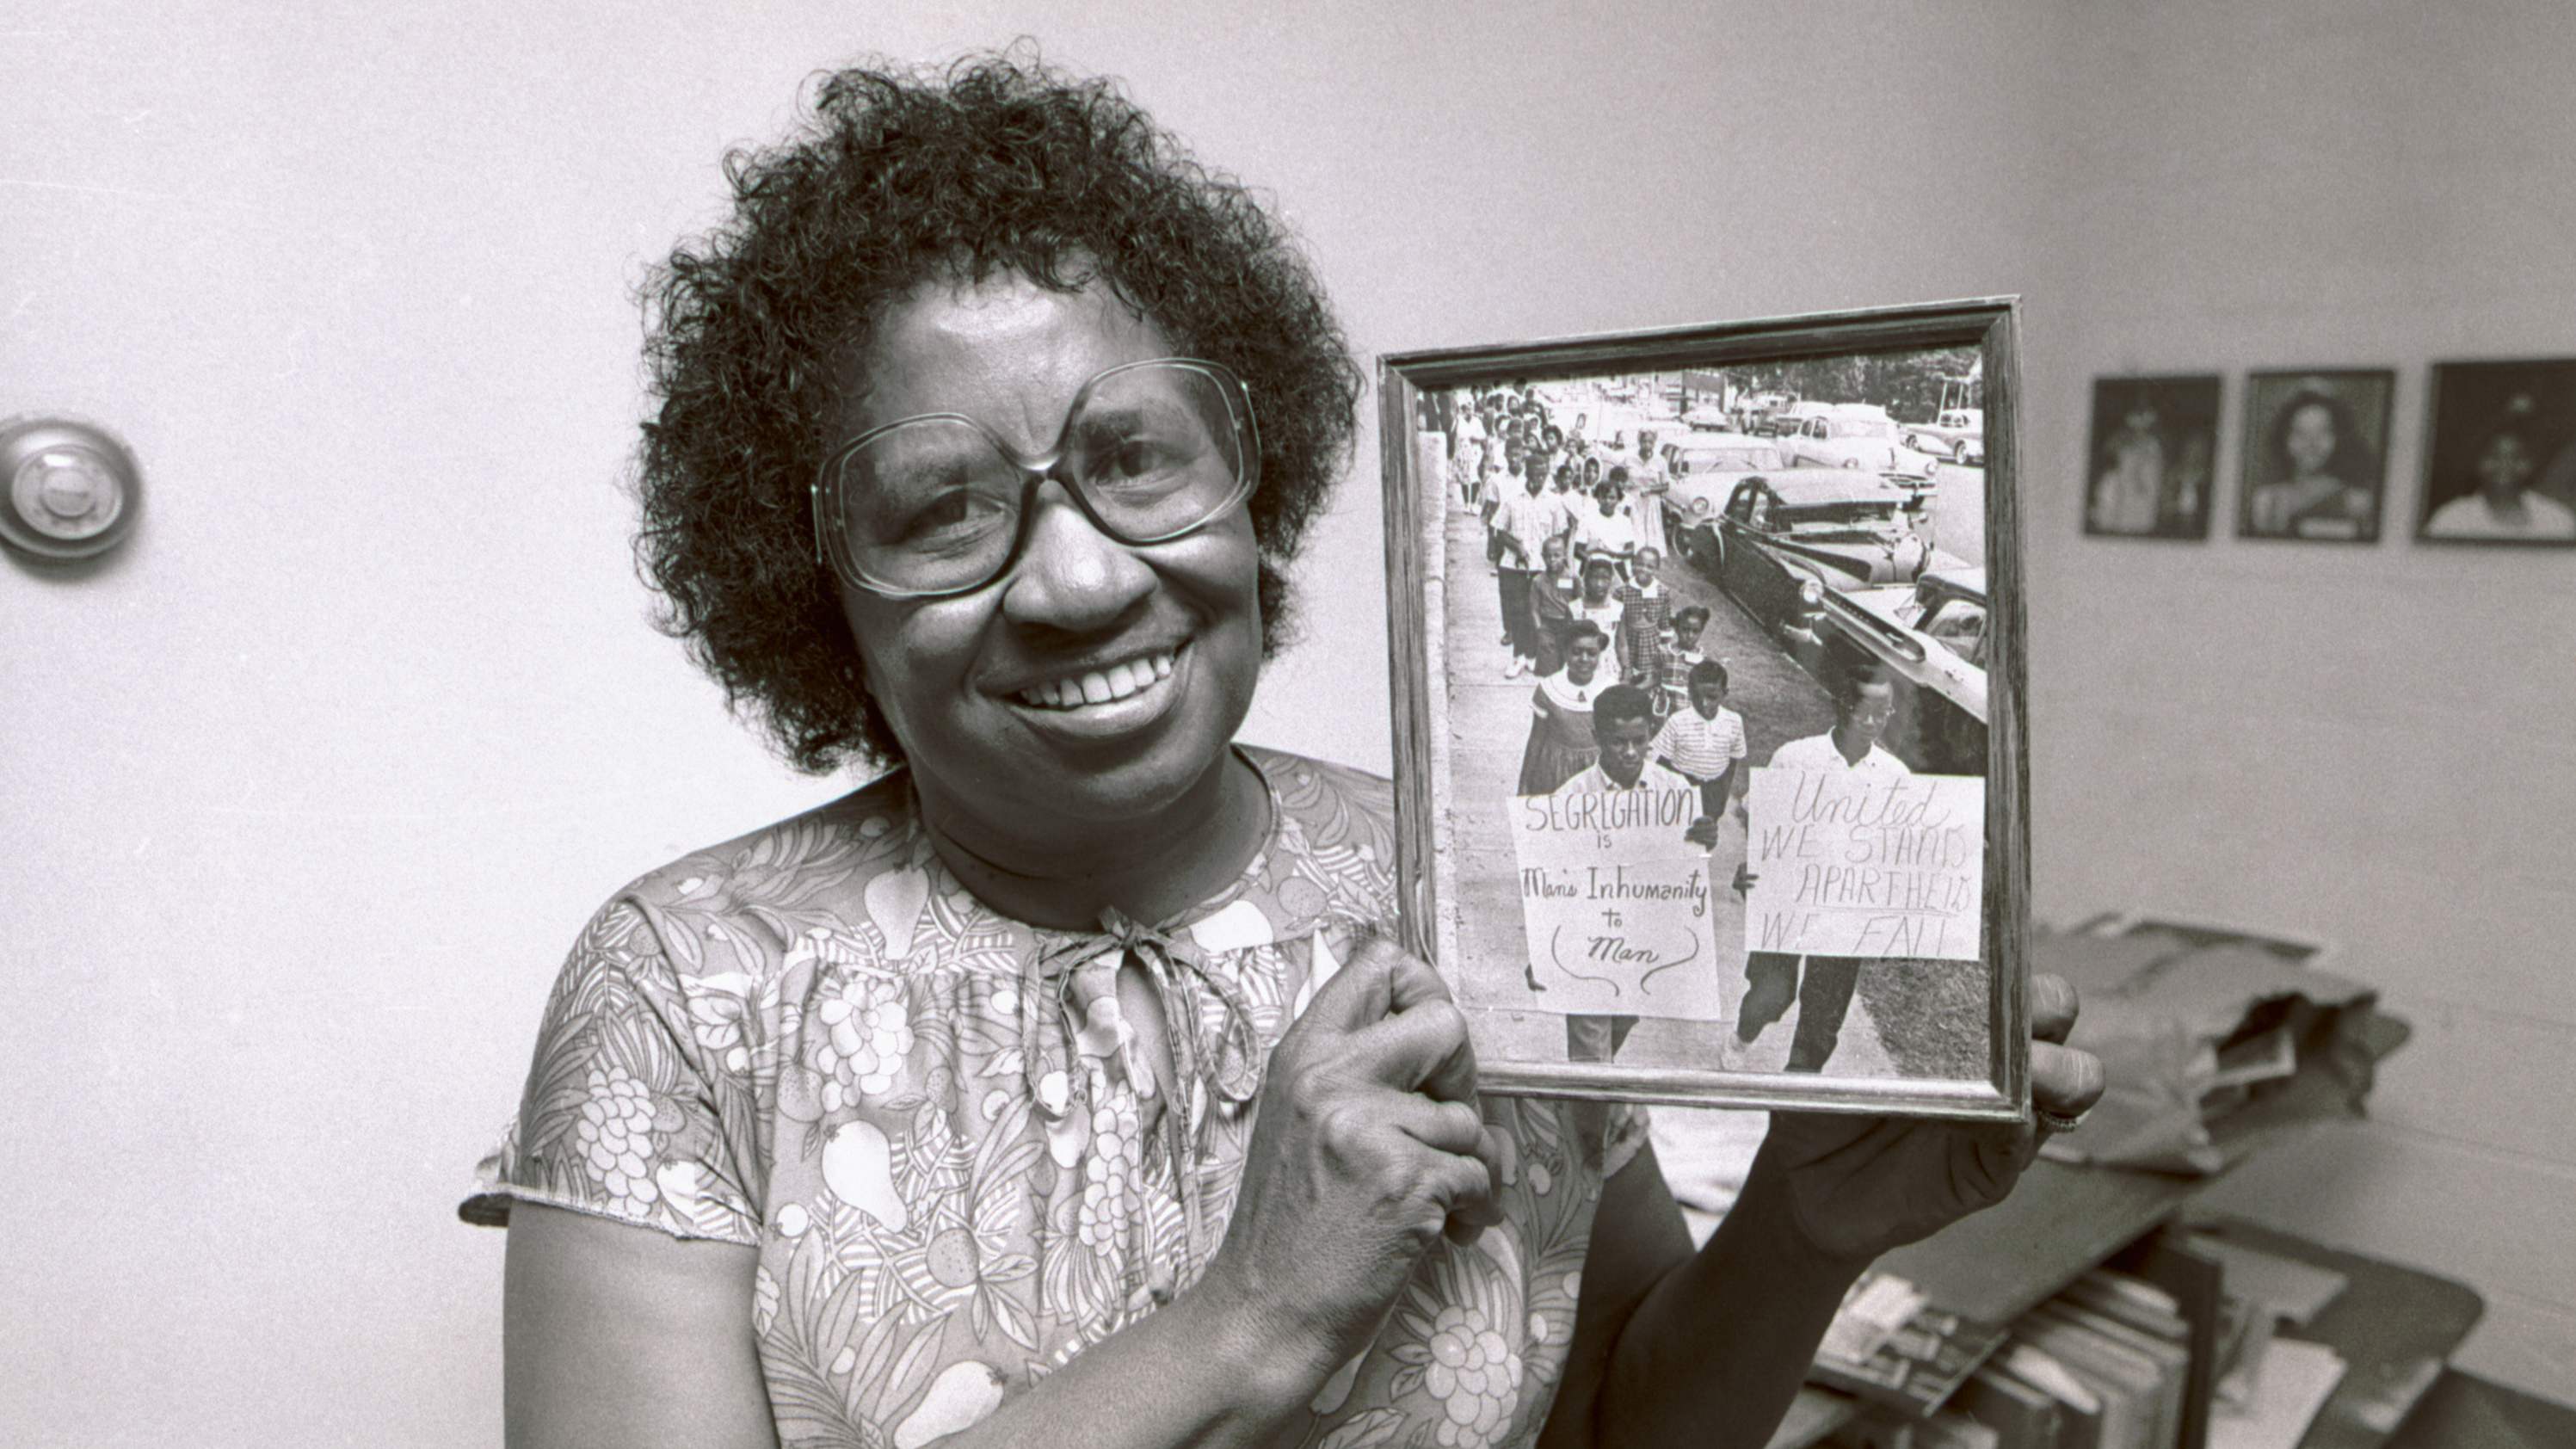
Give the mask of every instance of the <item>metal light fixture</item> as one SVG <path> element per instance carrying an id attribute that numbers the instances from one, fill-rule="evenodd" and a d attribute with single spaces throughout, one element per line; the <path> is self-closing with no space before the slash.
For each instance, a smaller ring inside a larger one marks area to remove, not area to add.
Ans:
<path id="1" fill-rule="evenodd" d="M 92 558 L 116 546 L 131 532 L 140 511 L 140 476 L 131 454 L 118 441 L 93 426 L 56 418 L 19 419 L 0 424 L 0 480 L 6 491 L 0 498 L 0 542 L 28 557 L 44 562 L 68 562 Z"/>

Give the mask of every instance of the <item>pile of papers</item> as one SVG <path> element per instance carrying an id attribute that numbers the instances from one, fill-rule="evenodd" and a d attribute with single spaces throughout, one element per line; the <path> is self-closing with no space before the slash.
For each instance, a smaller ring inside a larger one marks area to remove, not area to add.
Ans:
<path id="1" fill-rule="evenodd" d="M 2376 994 L 2361 984 L 2318 969 L 2277 942 L 2155 922 L 2126 921 L 2109 930 L 2092 928 L 2037 937 L 2032 947 L 2036 967 L 2068 977 L 2082 995 L 2083 1009 L 2071 1041 L 2102 1060 L 2109 1088 L 2078 1131 L 2053 1138 L 2042 1150 L 2051 1158 L 2192 1173 L 2214 1173 L 2251 1145 L 2213 1129 L 2270 1096 L 2282 1096 L 2303 1073 L 2326 1084 L 2299 1099 L 2302 1113 L 2356 1113 L 2370 1086 L 2373 1058 L 2363 1043 Z"/>

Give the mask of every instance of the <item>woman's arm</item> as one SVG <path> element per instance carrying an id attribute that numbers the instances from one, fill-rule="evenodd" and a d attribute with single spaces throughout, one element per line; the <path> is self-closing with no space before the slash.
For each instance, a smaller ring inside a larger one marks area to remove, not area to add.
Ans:
<path id="1" fill-rule="evenodd" d="M 504 1290 L 505 1418 L 510 1449 L 612 1444 L 648 1449 L 766 1449 L 777 1442 L 751 1329 L 755 1249 L 730 1243 L 678 1239 L 656 1230 L 522 1201 L 510 1210 Z"/>
<path id="2" fill-rule="evenodd" d="M 777 1442 L 752 1327 L 753 1248 L 687 1239 L 582 1213 L 521 1202 L 513 1207 L 505 1287 L 505 1413 L 510 1449 L 611 1445 L 639 1449 L 771 1449 Z M 1223 1304 L 1212 1294 L 1189 1294 L 1079 1355 L 1036 1390 L 946 1442 L 1082 1446 L 1255 1445 L 1315 1392 L 1324 1373 L 1301 1369 L 1263 1322 L 1259 1305 Z"/>
<path id="3" fill-rule="evenodd" d="M 2032 1127 L 1778 1112 L 1736 1203 L 1704 1248 L 1692 1255 L 1650 1154 L 1643 1153 L 1605 1185 L 1582 1284 L 1571 1360 L 1541 1443 L 1549 1449 L 1589 1446 L 1760 1446 L 1776 1426 L 1844 1292 L 1877 1255 L 2005 1197 L 2037 1149 Z M 2078 1116 L 2101 1094 L 2098 1060 L 2061 1045 L 2075 1018 L 2075 993 L 2058 977 L 2038 977 L 2032 987 L 2034 1099 L 2048 1113 Z"/>
<path id="4" fill-rule="evenodd" d="M 1540 1441 L 1544 1449 L 1677 1445 L 1697 1449 L 1761 1449 L 1812 1361 L 1813 1351 L 1846 1291 L 1871 1259 L 1822 1255 L 1797 1234 L 1766 1145 L 1741 1196 L 1697 1254 L 1649 1147 L 1605 1184 L 1584 1271 L 1575 1336 L 1559 1397 Z"/>

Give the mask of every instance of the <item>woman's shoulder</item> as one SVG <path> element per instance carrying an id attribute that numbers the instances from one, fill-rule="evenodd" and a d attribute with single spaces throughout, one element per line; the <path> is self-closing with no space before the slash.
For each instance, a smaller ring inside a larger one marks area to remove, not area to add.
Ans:
<path id="1" fill-rule="evenodd" d="M 1572 684 L 1563 668 L 1555 672 L 1538 677 L 1535 682 L 1537 699 L 1546 707 L 1588 713 L 1590 709 L 1589 686 Z"/>
<path id="2" fill-rule="evenodd" d="M 690 852 L 629 881 L 602 907 L 593 929 L 611 921 L 650 932 L 684 978 L 708 969 L 700 957 L 729 943 L 726 959 L 738 971 L 762 961 L 773 968 L 816 930 L 835 936 L 849 934 L 852 903 L 872 904 L 884 891 L 870 888 L 891 875 L 927 871 L 932 859 L 907 774 L 899 768 L 831 801 L 725 841 Z"/>
<path id="3" fill-rule="evenodd" d="M 1238 747 L 1262 774 L 1283 814 L 1298 821 L 1311 837 L 1320 829 L 1335 835 L 1346 833 L 1356 821 L 1370 821 L 1391 834 L 1394 818 L 1393 782 L 1384 776 L 1345 765 L 1260 746 L 1244 745 Z"/>
<path id="4" fill-rule="evenodd" d="M 1386 778 L 1350 767 L 1256 746 L 1237 746 L 1264 776 L 1278 810 L 1271 843 L 1249 877 L 1275 905 L 1265 935 L 1277 940 L 1330 919 L 1384 920 L 1394 909 L 1395 818 L 1392 785 Z"/>
<path id="5" fill-rule="evenodd" d="M 2486 511 L 2483 499 L 2477 494 L 2473 493 L 2447 501 L 2435 508 L 2428 517 L 2425 528 L 2428 533 L 2437 533 L 2447 530 L 2474 527 L 2483 522 Z"/>
<path id="6" fill-rule="evenodd" d="M 619 894 L 657 903 L 704 897 L 720 882 L 764 891 L 793 886 L 799 877 L 819 869 L 836 871 L 904 857 L 920 841 L 915 804 L 907 772 L 898 768 L 830 801 L 715 844 L 699 848 L 634 878 Z"/>

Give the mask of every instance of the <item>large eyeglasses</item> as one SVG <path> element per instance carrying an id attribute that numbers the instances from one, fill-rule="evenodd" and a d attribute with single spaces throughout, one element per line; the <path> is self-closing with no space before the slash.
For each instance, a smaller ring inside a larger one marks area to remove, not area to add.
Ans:
<path id="1" fill-rule="evenodd" d="M 1094 528 L 1125 546 L 1171 542 L 1208 525 L 1248 498 L 1258 484 L 1259 451 L 1247 388 L 1217 363 L 1162 358 L 1112 367 L 1087 380 L 1075 396 L 1056 444 L 1041 456 L 1024 457 L 982 423 L 958 413 L 911 417 L 868 431 L 833 454 L 822 467 L 812 492 L 819 551 L 848 583 L 885 596 L 920 599 L 976 590 L 1009 572 L 1025 547 L 1041 483 L 1057 478 Z"/>

